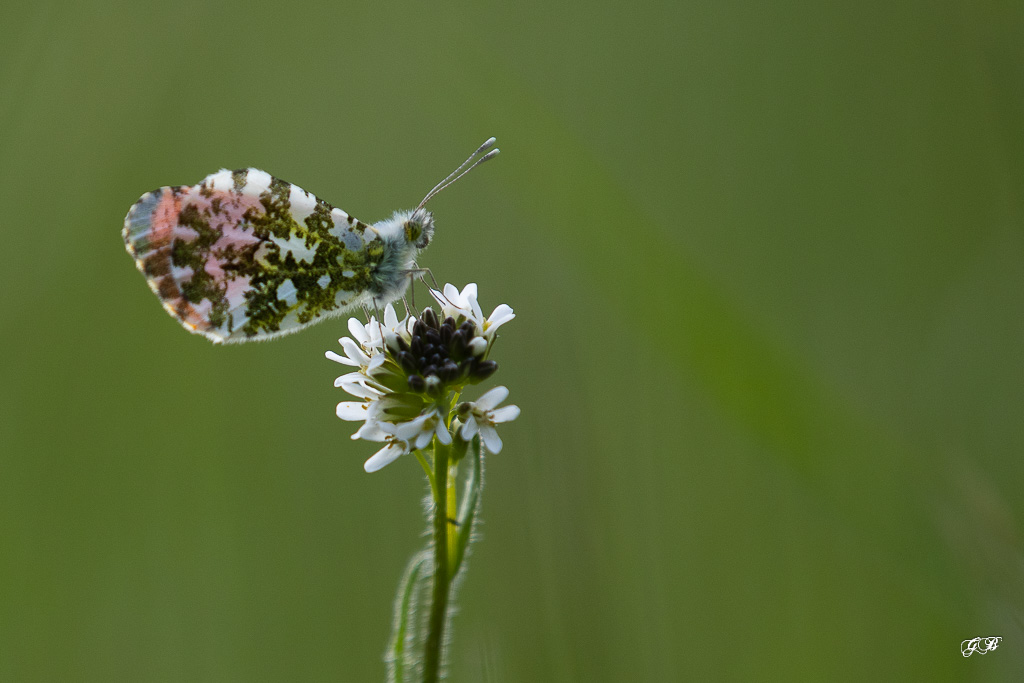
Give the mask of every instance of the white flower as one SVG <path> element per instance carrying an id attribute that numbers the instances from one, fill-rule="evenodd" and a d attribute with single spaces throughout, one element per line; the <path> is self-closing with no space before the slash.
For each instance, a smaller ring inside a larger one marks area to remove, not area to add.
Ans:
<path id="1" fill-rule="evenodd" d="M 352 434 L 350 438 L 354 440 L 382 441 L 385 437 L 386 433 L 381 429 L 380 425 L 385 423 L 378 422 L 372 419 L 368 419 L 361 425 L 357 431 Z"/>
<path id="2" fill-rule="evenodd" d="M 500 403 L 506 399 L 509 393 L 508 389 L 502 385 L 488 391 L 475 402 L 469 405 L 469 411 L 460 432 L 461 438 L 466 441 L 470 441 L 478 432 L 487 450 L 495 454 L 499 453 L 502 447 L 502 442 L 495 429 L 494 424 L 512 421 L 519 416 L 520 410 L 517 406 L 512 405 L 496 408 Z"/>
<path id="3" fill-rule="evenodd" d="M 354 340 L 358 342 L 367 355 L 374 356 L 378 354 L 383 350 L 384 342 L 389 335 L 408 334 L 405 330 L 407 319 L 399 320 L 392 304 L 385 305 L 383 322 L 378 322 L 375 317 L 371 317 L 369 322 L 364 324 L 357 318 L 350 318 L 348 322 L 348 329 Z M 344 345 L 344 340 L 339 340 Z"/>
<path id="4" fill-rule="evenodd" d="M 516 316 L 509 306 L 501 304 L 484 320 L 477 298 L 477 284 L 470 283 L 460 291 L 448 283 L 443 291 L 430 290 L 443 309 L 441 319 L 430 309 L 416 317 L 408 315 L 400 321 L 392 305 L 385 306 L 382 323 L 372 317 L 364 324 L 354 317 L 347 322 L 351 336 L 338 339 L 344 354 L 327 351 L 325 357 L 355 370 L 335 379 L 335 384 L 357 399 L 338 402 L 335 415 L 343 420 L 361 423 L 351 438 L 385 443 L 364 465 L 367 472 L 377 471 L 404 454 L 428 447 L 434 441 L 445 446 L 452 444 L 453 435 L 447 426 L 454 416 L 440 412 L 468 384 L 475 384 L 489 377 L 498 367 L 493 360 L 484 360 L 494 340 L 496 329 Z M 456 423 L 462 439 L 469 441 L 478 433 L 489 452 L 498 453 L 503 447 L 494 425 L 515 419 L 520 413 L 516 406 L 497 407 L 509 394 L 503 386 L 487 392 L 475 403 L 461 404 L 462 424 Z M 468 329 L 458 329 L 466 320 L 473 323 Z M 444 322 L 450 316 L 455 323 Z"/>
<path id="5" fill-rule="evenodd" d="M 387 388 L 360 372 L 353 372 L 336 378 L 333 386 L 341 388 L 348 393 L 358 398 L 369 400 L 373 400 L 381 397 L 390 392 Z"/>
<path id="6" fill-rule="evenodd" d="M 492 339 L 498 327 L 507 322 L 515 318 L 515 315 L 512 308 L 505 304 L 501 304 L 496 307 L 487 320 L 477 324 L 482 334 L 486 336 L 489 340 Z"/>
<path id="7" fill-rule="evenodd" d="M 401 439 L 392 434 L 384 433 L 383 438 L 370 440 L 385 441 L 386 445 L 369 458 L 364 464 L 364 470 L 368 473 L 372 473 L 381 469 L 403 455 L 408 454 L 410 450 L 408 442 Z M 381 427 L 389 423 L 382 423 Z"/>
<path id="8" fill-rule="evenodd" d="M 431 289 L 430 292 L 442 309 L 441 319 L 449 317 L 457 318 L 461 316 L 475 322 L 483 317 L 477 299 L 477 286 L 474 282 L 467 284 L 461 292 L 452 284 L 446 283 L 442 292 Z"/>
<path id="9" fill-rule="evenodd" d="M 443 419 L 436 407 L 432 407 L 413 420 L 395 425 L 395 434 L 399 437 L 408 441 L 416 449 L 421 449 L 426 447 L 435 435 L 440 443 L 448 446 L 452 441 L 451 435 L 446 427 Z"/>
<path id="10" fill-rule="evenodd" d="M 382 365 L 386 360 L 385 354 L 377 352 L 370 358 L 352 339 L 345 337 L 338 340 L 345 352 L 345 357 L 328 350 L 324 355 L 331 360 L 352 367 L 358 367 L 363 374 L 368 375 L 374 370 Z"/>
<path id="11" fill-rule="evenodd" d="M 501 304 L 494 309 L 488 318 L 484 319 L 480 306 L 477 300 L 477 286 L 474 282 L 467 284 L 461 292 L 453 285 L 449 283 L 444 286 L 443 293 L 436 290 L 430 290 L 432 295 L 442 308 L 442 319 L 450 316 L 456 319 L 460 316 L 474 323 L 480 333 L 486 337 L 489 343 L 492 339 L 498 327 L 513 319 L 515 315 L 512 308 L 505 304 Z"/>
<path id="12" fill-rule="evenodd" d="M 353 438 L 361 438 L 373 441 L 384 441 L 387 445 L 368 459 L 364 465 L 365 472 L 375 472 L 403 455 L 427 446 L 436 434 L 439 441 L 446 445 L 451 443 L 451 437 L 438 410 L 432 407 L 413 420 L 401 423 L 375 422 L 368 420 Z"/>

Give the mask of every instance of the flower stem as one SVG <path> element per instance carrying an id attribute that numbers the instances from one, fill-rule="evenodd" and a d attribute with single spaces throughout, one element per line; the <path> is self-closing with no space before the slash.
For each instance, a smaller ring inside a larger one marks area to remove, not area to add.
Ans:
<path id="1" fill-rule="evenodd" d="M 456 476 L 457 472 L 457 464 L 449 464 L 448 472 L 446 518 L 448 522 L 447 541 L 449 584 L 456 574 L 455 564 L 459 533 L 459 528 L 454 518 L 458 511 Z"/>
<path id="2" fill-rule="evenodd" d="M 436 683 L 439 679 L 444 641 L 444 630 L 446 625 L 450 584 L 449 575 L 448 523 L 448 472 L 449 448 L 434 440 L 434 502 L 435 506 L 433 520 L 433 581 L 431 607 L 424 656 L 424 683 Z"/>

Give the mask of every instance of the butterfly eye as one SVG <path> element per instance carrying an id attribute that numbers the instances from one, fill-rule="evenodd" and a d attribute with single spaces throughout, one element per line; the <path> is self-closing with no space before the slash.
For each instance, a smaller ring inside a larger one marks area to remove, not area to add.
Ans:
<path id="1" fill-rule="evenodd" d="M 405 237 L 407 242 L 415 244 L 419 241 L 423 233 L 423 226 L 419 222 L 412 220 L 407 220 L 404 225 Z"/>

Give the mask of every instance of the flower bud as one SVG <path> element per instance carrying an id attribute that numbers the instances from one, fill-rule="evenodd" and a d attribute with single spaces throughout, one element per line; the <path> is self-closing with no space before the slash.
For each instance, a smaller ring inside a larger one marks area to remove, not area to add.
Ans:
<path id="1" fill-rule="evenodd" d="M 413 373 L 417 371 L 418 367 L 415 359 L 412 354 L 406 351 L 401 351 L 396 355 L 396 359 L 402 368 L 408 373 Z"/>
<path id="2" fill-rule="evenodd" d="M 473 381 L 478 382 L 488 378 L 496 372 L 498 368 L 498 364 L 492 360 L 487 360 L 479 363 L 473 374 Z"/>
<path id="3" fill-rule="evenodd" d="M 483 355 L 487 349 L 487 341 L 481 337 L 475 337 L 468 343 L 468 348 L 473 355 L 478 357 Z"/>
<path id="4" fill-rule="evenodd" d="M 461 359 L 467 355 L 468 349 L 468 344 L 466 335 L 461 330 L 457 330 L 452 335 L 449 343 L 449 347 L 451 355 L 456 358 Z"/>
<path id="5" fill-rule="evenodd" d="M 440 379 L 435 375 L 430 375 L 425 377 L 426 388 L 425 390 L 428 395 L 435 397 L 440 397 L 443 389 L 443 385 Z"/>
<path id="6" fill-rule="evenodd" d="M 420 320 L 427 326 L 436 330 L 439 326 L 438 318 L 432 308 L 428 307 L 420 314 Z"/>
<path id="7" fill-rule="evenodd" d="M 405 350 L 402 345 L 403 340 L 399 336 L 387 331 L 385 335 L 385 343 L 388 349 L 393 353 Z"/>

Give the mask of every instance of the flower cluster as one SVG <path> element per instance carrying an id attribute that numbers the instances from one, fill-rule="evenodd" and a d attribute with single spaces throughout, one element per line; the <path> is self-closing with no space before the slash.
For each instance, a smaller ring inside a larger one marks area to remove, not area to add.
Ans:
<path id="1" fill-rule="evenodd" d="M 339 402 L 336 413 L 339 418 L 363 423 L 352 437 L 386 444 L 364 463 L 366 472 L 377 471 L 402 455 L 427 447 L 433 439 L 446 446 L 453 443 L 453 435 L 464 443 L 479 435 L 486 449 L 497 454 L 503 447 L 494 425 L 516 419 L 519 414 L 518 406 L 497 407 L 509 395 L 506 387 L 494 387 L 474 402 L 456 403 L 465 386 L 477 384 L 497 372 L 497 362 L 488 359 L 499 327 L 515 317 L 511 307 L 501 304 L 485 320 L 477 300 L 477 286 L 471 283 L 461 291 L 447 283 L 442 291 L 430 290 L 441 309 L 440 316 L 428 307 L 417 318 L 410 315 L 400 321 L 391 303 L 386 306 L 382 322 L 373 317 L 365 324 L 355 318 L 349 319 L 350 336 L 339 340 L 345 355 L 327 351 L 326 358 L 357 369 L 336 379 L 335 385 L 360 400 Z"/>

